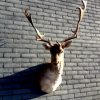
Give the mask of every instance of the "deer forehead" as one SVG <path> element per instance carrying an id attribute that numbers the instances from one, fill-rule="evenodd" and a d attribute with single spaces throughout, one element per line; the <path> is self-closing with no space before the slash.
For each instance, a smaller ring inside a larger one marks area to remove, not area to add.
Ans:
<path id="1" fill-rule="evenodd" d="M 57 44 L 53 44 L 55 45 L 51 46 L 50 53 L 56 55 L 54 54 L 59 54 L 63 52 L 64 50 L 61 45 Z"/>

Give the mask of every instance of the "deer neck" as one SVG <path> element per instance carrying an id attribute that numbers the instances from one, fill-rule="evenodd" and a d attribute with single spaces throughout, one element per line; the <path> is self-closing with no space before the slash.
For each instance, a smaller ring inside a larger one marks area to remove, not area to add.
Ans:
<path id="1" fill-rule="evenodd" d="M 52 68 L 58 70 L 58 73 L 61 74 L 63 73 L 64 61 L 64 53 L 63 53 L 59 55 L 59 64 L 58 62 L 55 66 L 53 59 L 52 58 L 54 57 L 51 57 L 51 60 Z"/>

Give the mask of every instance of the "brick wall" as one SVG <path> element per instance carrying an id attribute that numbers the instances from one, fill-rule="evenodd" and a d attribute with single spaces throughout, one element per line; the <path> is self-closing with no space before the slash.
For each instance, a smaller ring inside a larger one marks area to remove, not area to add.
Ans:
<path id="1" fill-rule="evenodd" d="M 0 50 L 0 100 L 56 100 L 100 100 L 100 61 L 99 63 L 100 57 L 100 5 L 100 1 L 98 0 L 88 0 L 87 10 L 83 20 L 81 23 L 80 29 L 80 33 L 77 39 L 73 40 L 72 46 L 65 50 L 65 64 L 63 76 L 63 81 L 60 87 L 54 92 L 50 94 L 44 95 L 40 97 L 36 96 L 36 99 L 33 95 L 32 91 L 29 87 L 28 85 L 23 86 L 23 84 L 26 84 L 27 82 L 20 84 L 15 84 L 16 80 L 15 76 L 17 75 L 18 76 L 20 72 L 22 72 L 31 68 L 39 64 L 49 61 L 50 57 L 50 55 L 48 51 L 44 50 L 44 49 L 39 41 L 38 43 L 35 39 L 36 34 L 34 30 L 28 22 L 23 13 L 24 12 L 24 8 L 28 7 L 29 8 L 32 15 L 33 21 L 36 26 L 40 31 L 45 33 L 46 37 L 51 39 L 52 40 L 56 41 L 57 40 L 61 40 L 67 36 L 71 35 L 71 29 L 75 28 L 75 25 L 78 18 L 78 12 L 79 11 L 75 10 L 76 6 L 81 5 L 81 0 L 0 0 L 0 46 L 1 44 Z M 24 78 L 25 80 L 25 76 L 20 76 L 22 81 Z M 29 80 L 30 84 L 32 84 L 33 83 Z M 6 43 L 5 45 L 1 45 L 4 43 Z"/>

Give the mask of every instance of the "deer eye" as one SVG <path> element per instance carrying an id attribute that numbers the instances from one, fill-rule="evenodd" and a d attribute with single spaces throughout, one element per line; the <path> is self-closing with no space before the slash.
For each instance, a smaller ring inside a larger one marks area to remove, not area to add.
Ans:
<path id="1" fill-rule="evenodd" d="M 61 53 L 63 52 L 62 50 Z"/>
<path id="2" fill-rule="evenodd" d="M 60 52 L 63 53 L 63 51 Z"/>
<path id="3" fill-rule="evenodd" d="M 63 53 L 63 50 L 61 50 L 60 53 Z"/>

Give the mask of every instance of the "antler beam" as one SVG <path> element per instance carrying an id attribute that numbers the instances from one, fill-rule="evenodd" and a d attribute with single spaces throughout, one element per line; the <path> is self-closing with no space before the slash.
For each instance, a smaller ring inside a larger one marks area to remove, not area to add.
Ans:
<path id="1" fill-rule="evenodd" d="M 83 5 L 83 9 L 82 7 L 75 8 L 78 9 L 79 9 L 79 19 L 77 23 L 76 29 L 73 31 L 71 32 L 75 33 L 70 37 L 69 37 L 62 41 L 63 42 L 65 42 L 75 38 L 77 38 L 77 34 L 79 30 L 79 28 L 80 22 L 81 22 L 84 15 L 85 9 L 86 11 L 87 1 L 83 0 L 82 1 Z"/>
<path id="2" fill-rule="evenodd" d="M 44 39 L 44 35 L 41 34 L 39 30 L 35 27 L 32 21 L 31 15 L 32 14 L 28 13 L 28 8 L 27 10 L 26 8 L 24 13 L 26 17 L 31 24 L 33 28 L 34 28 L 36 33 L 37 33 L 36 40 L 45 42 L 49 44 L 50 46 L 51 44 L 51 43 L 49 39 L 48 40 Z"/>

